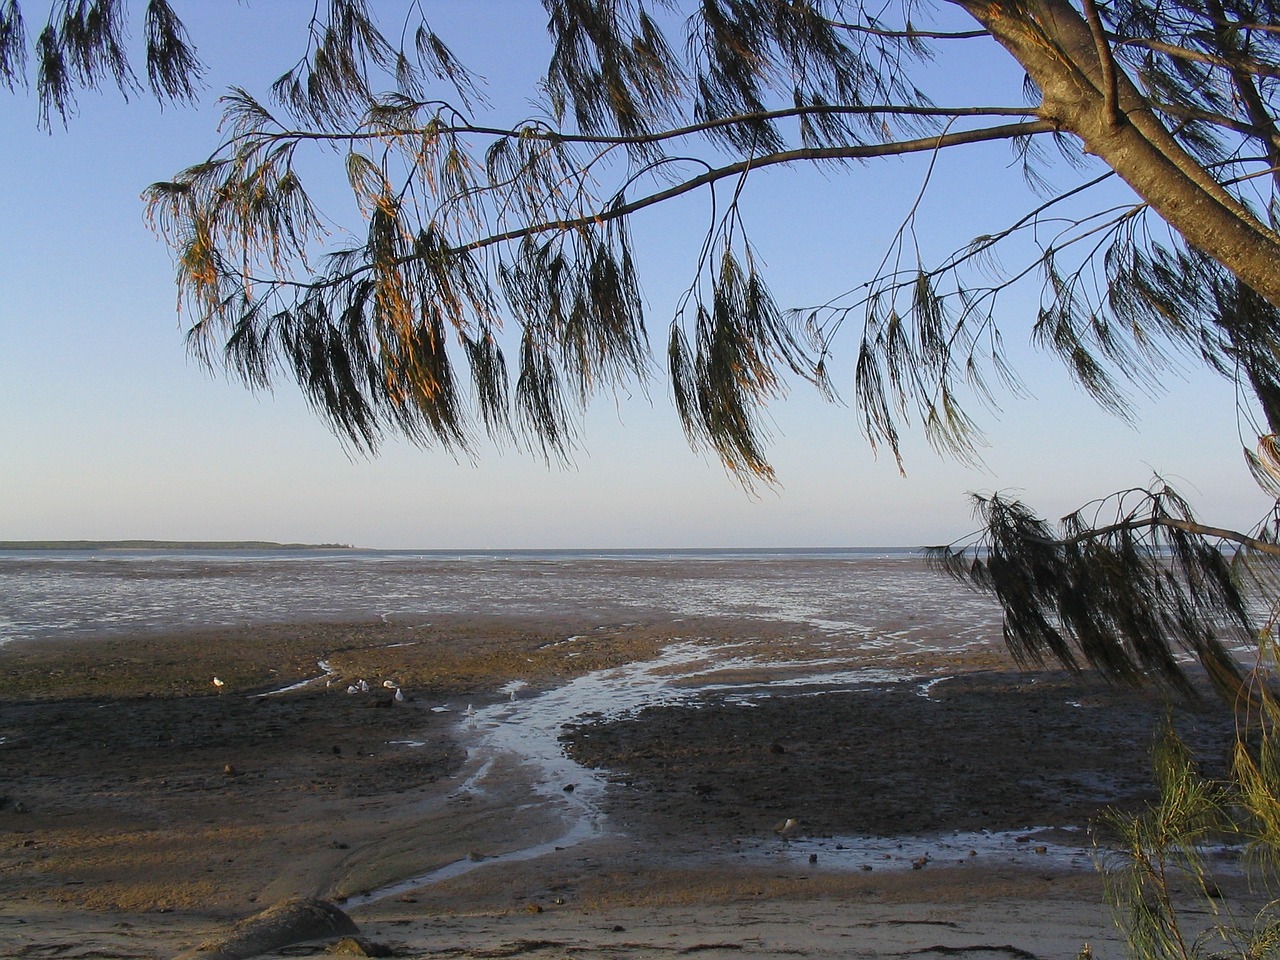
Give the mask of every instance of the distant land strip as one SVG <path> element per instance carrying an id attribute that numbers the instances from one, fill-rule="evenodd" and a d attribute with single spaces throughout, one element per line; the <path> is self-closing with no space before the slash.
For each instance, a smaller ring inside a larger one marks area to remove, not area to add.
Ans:
<path id="1" fill-rule="evenodd" d="M 217 550 L 221 551 L 254 550 L 348 550 L 354 548 L 349 544 L 327 543 L 316 544 L 296 543 L 281 543 L 269 541 L 186 541 L 152 540 L 52 540 L 11 541 L 0 540 L 0 550 Z"/>

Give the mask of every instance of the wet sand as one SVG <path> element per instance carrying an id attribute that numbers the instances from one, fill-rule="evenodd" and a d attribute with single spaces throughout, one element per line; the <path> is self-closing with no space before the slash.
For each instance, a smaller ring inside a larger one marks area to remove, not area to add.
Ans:
<path id="1" fill-rule="evenodd" d="M 464 708 L 493 702 L 513 679 L 528 697 L 584 673 L 654 657 L 672 637 L 669 623 L 616 627 L 485 619 L 433 623 L 318 624 L 0 647 L 0 942 L 12 936 L 15 956 L 169 957 L 244 916 L 287 896 L 322 897 L 344 905 L 366 935 L 406 956 L 769 954 L 881 956 L 966 951 L 975 956 L 1071 956 L 1088 940 L 1097 956 L 1121 956 L 1094 869 L 1035 854 L 1056 839 L 1088 845 L 1082 832 L 1108 805 L 1132 809 L 1150 796 L 1147 753 L 1154 727 L 1168 712 L 1209 763 L 1225 757 L 1234 726 L 1216 702 L 1170 704 L 1157 693 L 1112 689 L 1089 677 L 1018 672 L 1001 651 L 979 649 L 895 661 L 916 679 L 806 695 L 792 692 L 746 702 L 719 693 L 654 707 L 626 719 L 584 718 L 565 730 L 565 744 L 577 761 L 605 772 L 605 825 L 580 844 L 554 849 L 564 823 L 530 788 L 531 771 L 500 760 L 479 787 L 470 781 Z M 842 838 L 986 831 L 1028 831 L 1016 857 L 948 848 L 913 869 L 905 853 L 854 865 L 835 848 Z M 681 624 L 706 644 L 749 643 L 758 656 L 830 657 L 830 650 L 756 623 Z M 466 864 L 466 873 L 365 903 L 359 895 L 452 864 Z M 319 659 L 329 662 L 334 679 L 267 697 L 252 696 L 316 677 Z M 802 836 L 787 846 L 770 833 L 788 815 L 801 821 Z M 502 856 L 542 842 L 552 847 L 535 861 L 503 862 Z M 370 695 L 349 696 L 345 686 L 360 677 L 375 684 Z M 396 703 L 381 680 L 395 679 L 408 696 Z"/>

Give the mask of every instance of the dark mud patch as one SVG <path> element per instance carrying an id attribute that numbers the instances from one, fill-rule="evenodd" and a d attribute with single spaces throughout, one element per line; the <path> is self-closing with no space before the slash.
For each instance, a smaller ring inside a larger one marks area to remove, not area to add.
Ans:
<path id="1" fill-rule="evenodd" d="M 1169 701 L 1157 692 L 1112 688 L 1092 678 L 1059 673 L 984 672 L 957 676 L 925 687 L 913 682 L 880 684 L 807 696 L 785 694 L 742 703 L 710 695 L 688 704 L 654 707 L 622 720 L 584 723 L 565 734 L 566 745 L 578 763 L 610 771 L 610 814 L 623 824 L 665 832 L 692 825 L 710 836 L 758 835 L 783 817 L 797 817 L 808 836 L 900 835 L 950 831 L 1016 830 L 1034 826 L 1085 826 L 1109 806 L 1132 808 L 1154 795 L 1149 752 L 1157 728 L 1168 715 L 1205 764 L 1221 773 L 1236 731 L 1229 711 L 1209 694 L 1203 702 Z"/>

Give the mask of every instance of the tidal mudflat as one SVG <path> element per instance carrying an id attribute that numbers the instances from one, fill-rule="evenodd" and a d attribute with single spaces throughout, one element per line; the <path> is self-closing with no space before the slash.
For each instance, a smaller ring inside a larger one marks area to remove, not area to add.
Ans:
<path id="1" fill-rule="evenodd" d="M 760 954 L 885 956 L 973 950 L 973 955 L 1071 956 L 1088 940 L 1097 956 L 1122 955 L 1103 901 L 1088 828 L 1105 807 L 1140 805 L 1151 793 L 1147 754 L 1155 726 L 1170 708 L 1164 697 L 1056 672 L 1021 672 L 990 642 L 942 646 L 865 642 L 747 616 L 615 621 L 474 615 L 158 631 L 0 646 L 0 930 L 19 956 L 169 957 L 286 896 L 320 897 L 344 908 L 366 936 L 407 956 Z M 1209 760 L 1223 757 L 1234 728 L 1222 709 L 1211 701 L 1173 705 L 1177 724 Z M 790 816 L 801 831 L 784 843 L 771 828 Z"/>

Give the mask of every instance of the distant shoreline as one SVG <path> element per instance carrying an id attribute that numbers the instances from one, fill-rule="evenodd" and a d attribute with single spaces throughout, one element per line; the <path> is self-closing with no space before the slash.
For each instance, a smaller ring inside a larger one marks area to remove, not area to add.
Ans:
<path id="1" fill-rule="evenodd" d="M 246 551 L 251 550 L 348 550 L 355 549 L 349 544 L 327 543 L 316 544 L 298 543 L 282 543 L 270 541 L 192 541 L 160 540 L 33 540 L 29 541 L 0 541 L 0 550 L 20 551 L 59 550 L 129 551 L 190 550 Z"/>

